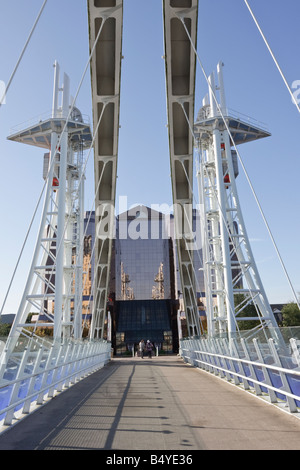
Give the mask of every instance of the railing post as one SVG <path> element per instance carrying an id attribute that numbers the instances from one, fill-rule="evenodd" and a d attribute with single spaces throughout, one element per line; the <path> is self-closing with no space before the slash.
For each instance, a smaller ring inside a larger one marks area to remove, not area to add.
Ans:
<path id="1" fill-rule="evenodd" d="M 52 344 L 45 367 L 43 374 L 43 376 L 41 386 L 41 391 L 38 395 L 37 402 L 38 405 L 41 405 L 44 401 L 44 395 L 47 394 L 43 391 L 47 381 L 49 373 L 49 371 L 53 358 L 54 350 L 55 352 L 54 348 L 53 344 Z"/>
<path id="2" fill-rule="evenodd" d="M 37 356 L 35 360 L 35 363 L 31 379 L 29 384 L 27 396 L 29 396 L 30 397 L 33 391 L 36 379 L 36 374 L 39 369 L 41 365 L 41 361 L 44 351 L 44 347 L 41 345 L 37 354 Z M 25 401 L 25 403 L 22 411 L 24 415 L 25 414 L 28 414 L 30 411 L 30 407 L 32 403 L 31 397 Z"/>
<path id="3" fill-rule="evenodd" d="M 85 360 L 83 352 L 84 350 L 84 344 L 80 344 L 82 345 L 78 345 L 76 349 L 77 351 L 77 353 L 75 362 L 76 372 L 74 377 L 73 375 L 73 379 L 76 383 L 76 380 L 80 380 L 80 379 L 82 375 L 82 364 L 85 364 Z"/>
<path id="4" fill-rule="evenodd" d="M 231 346 L 232 344 L 233 353 L 234 355 L 237 359 L 238 367 L 240 371 L 245 376 L 247 376 L 243 363 L 240 361 L 239 362 L 240 357 L 240 353 L 238 351 L 238 347 L 235 339 L 232 339 Z M 249 390 L 250 388 L 248 380 L 243 377 L 241 377 L 245 390 Z"/>
<path id="5" fill-rule="evenodd" d="M 18 395 L 21 383 L 21 380 L 18 380 L 22 377 L 26 365 L 30 350 L 30 342 L 29 345 L 25 348 L 15 379 L 16 381 L 13 386 L 12 393 L 10 399 L 9 405 L 7 406 L 13 405 Z M 14 418 L 14 414 L 15 410 L 16 409 L 12 408 L 11 409 L 7 411 L 4 421 L 4 425 L 11 425 Z"/>
<path id="6" fill-rule="evenodd" d="M 217 366 L 219 365 L 220 366 L 220 369 L 215 369 L 215 373 L 219 375 L 222 379 L 225 375 L 228 380 L 227 374 L 221 369 L 222 368 L 224 368 L 224 366 L 222 363 L 222 358 L 217 356 L 216 357 L 215 361 Z M 214 349 L 215 353 L 221 355 L 223 354 L 220 347 L 219 346 L 219 342 L 216 340 L 214 340 Z"/>
<path id="7" fill-rule="evenodd" d="M 235 373 L 236 373 L 236 370 L 234 364 L 234 362 L 231 358 L 230 360 L 230 366 L 232 369 L 234 373 L 233 376 L 233 380 L 235 385 L 240 385 L 240 381 L 239 380 Z M 232 345 L 233 340 L 231 337 L 229 340 L 229 348 L 230 352 L 233 351 L 234 347 L 233 343 Z M 232 354 L 229 355 L 232 356 Z"/>
<path id="8" fill-rule="evenodd" d="M 224 356 L 229 356 L 229 350 L 227 341 L 224 337 L 221 341 L 220 339 L 220 347 L 221 351 Z M 225 371 L 226 378 L 228 382 L 231 382 L 232 379 L 230 373 L 230 367 L 228 367 L 227 363 L 227 359 L 224 357 L 223 361 L 224 360 L 226 372 Z M 229 360 L 230 365 L 231 367 L 231 364 Z"/>
<path id="9" fill-rule="evenodd" d="M 70 341 L 69 340 L 67 345 L 64 344 L 63 346 L 64 352 L 64 364 L 62 368 L 61 375 L 62 380 L 59 384 L 56 390 L 60 392 L 63 388 L 63 387 L 67 388 L 68 386 L 68 382 L 69 382 L 67 378 L 68 376 L 68 370 L 70 366 L 68 363 L 69 353 L 70 350 L 72 345 Z"/>
<path id="10" fill-rule="evenodd" d="M 270 349 L 272 353 L 275 363 L 277 366 L 282 367 L 281 359 L 280 358 L 278 354 L 275 346 L 274 341 L 271 337 L 268 341 L 270 346 Z M 280 371 L 281 372 L 279 372 L 283 387 L 286 392 L 292 393 L 287 379 L 285 373 L 284 373 Z M 291 412 L 297 412 L 297 408 L 296 403 L 294 399 L 288 396 L 286 396 L 287 403 Z"/>
<path id="11" fill-rule="evenodd" d="M 253 343 L 260 363 L 264 364 L 265 362 L 264 358 L 260 349 L 257 339 L 253 339 Z M 264 377 L 264 378 L 266 385 L 272 386 L 272 383 L 268 369 L 263 367 L 262 370 Z M 275 391 L 267 387 L 268 392 L 271 403 L 277 403 L 278 401 Z"/>
<path id="12" fill-rule="evenodd" d="M 215 373 L 214 362 L 212 356 L 208 355 L 208 361 L 211 365 L 209 367 L 209 372 L 211 373 Z M 213 351 L 213 348 L 212 339 L 209 339 L 207 342 L 207 352 Z"/>
<path id="13" fill-rule="evenodd" d="M 53 398 L 55 391 L 55 385 L 56 379 L 58 375 L 59 371 L 59 365 L 63 351 L 63 345 L 58 343 L 56 343 L 55 347 L 54 345 L 54 350 L 57 354 L 55 365 L 54 373 L 53 374 L 51 383 L 48 394 L 48 398 Z"/>
<path id="14" fill-rule="evenodd" d="M 204 367 L 202 363 L 203 353 L 203 348 L 204 350 L 203 343 L 204 345 L 203 340 L 198 339 L 196 342 L 195 348 L 196 354 L 196 358 L 195 363 L 196 361 L 196 367 L 203 369 Z"/>
<path id="15" fill-rule="evenodd" d="M 262 395 L 262 391 L 260 385 L 255 382 L 256 381 L 258 380 L 256 372 L 252 364 L 249 363 L 250 375 L 250 377 L 254 380 L 253 384 L 255 391 L 256 395 L 260 396 Z M 247 360 L 251 361 L 251 359 L 247 344 L 246 343 L 244 338 L 242 338 L 241 341 L 242 346 Z"/>
<path id="16" fill-rule="evenodd" d="M 300 367 L 300 353 L 298 347 L 297 341 L 295 338 L 291 338 L 290 341 L 292 353 L 293 362 Z M 298 342 L 299 344 L 299 341 Z"/>

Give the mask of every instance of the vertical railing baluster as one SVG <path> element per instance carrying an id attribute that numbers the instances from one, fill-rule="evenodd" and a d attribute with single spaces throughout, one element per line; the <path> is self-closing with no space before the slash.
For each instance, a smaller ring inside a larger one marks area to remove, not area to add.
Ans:
<path id="1" fill-rule="evenodd" d="M 253 343 L 258 357 L 259 362 L 263 364 L 265 363 L 265 360 L 262 353 L 258 343 L 257 339 L 253 339 Z M 270 376 L 268 368 L 264 367 L 263 366 L 262 370 L 264 377 L 264 378 L 266 385 L 272 386 L 272 382 Z M 276 403 L 278 402 L 277 397 L 275 391 L 267 387 L 268 392 L 271 403 Z"/>
<path id="2" fill-rule="evenodd" d="M 55 384 L 56 384 L 56 380 L 59 372 L 60 366 L 61 357 L 63 353 L 63 345 L 61 344 L 57 344 L 54 346 L 57 357 L 56 355 L 55 369 L 52 378 L 51 385 L 49 389 L 48 396 L 48 398 L 53 398 L 55 391 L 57 388 Z"/>
<path id="3" fill-rule="evenodd" d="M 30 411 L 30 407 L 32 403 L 31 395 L 34 389 L 35 384 L 37 379 L 37 373 L 41 366 L 41 362 L 43 355 L 44 351 L 44 347 L 41 345 L 39 348 L 35 362 L 34 368 L 32 374 L 29 385 L 28 390 L 27 396 L 29 397 L 25 402 L 22 412 L 24 413 L 22 414 L 28 414 Z M 38 395 L 38 390 L 37 393 Z"/>
<path id="4" fill-rule="evenodd" d="M 243 362 L 242 362 L 238 359 L 241 359 L 237 344 L 235 339 L 232 339 L 232 341 L 231 345 L 233 349 L 234 356 L 236 357 L 238 365 L 239 370 L 241 374 L 241 379 L 245 390 L 249 390 L 250 388 L 250 386 L 248 381 L 245 377 L 247 376 Z"/>
<path id="5" fill-rule="evenodd" d="M 30 351 L 30 344 L 25 347 L 25 348 L 15 379 L 16 381 L 13 386 L 12 392 L 8 406 L 9 406 L 13 405 L 18 397 L 19 392 L 21 384 L 21 380 L 24 378 L 25 379 L 24 375 L 24 371 L 26 366 Z M 4 421 L 4 425 L 11 425 L 14 418 L 14 414 L 15 410 L 13 407 L 7 411 Z"/>
<path id="6" fill-rule="evenodd" d="M 274 340 L 271 337 L 268 341 L 270 346 L 270 349 L 272 353 L 275 363 L 276 366 L 282 367 L 282 363 L 275 346 Z M 279 372 L 280 376 L 284 390 L 285 391 L 289 393 L 292 393 L 286 376 L 284 372 L 280 371 Z M 287 403 L 289 408 L 292 413 L 297 411 L 297 408 L 295 400 L 292 397 L 286 396 Z"/>
<path id="7" fill-rule="evenodd" d="M 258 379 L 256 372 L 252 364 L 250 363 L 249 362 L 250 376 L 253 380 L 254 380 L 253 385 L 256 395 L 260 396 L 262 395 L 262 391 L 260 386 L 255 382 L 259 380 Z M 249 361 L 251 361 L 251 359 L 248 347 L 244 339 L 242 337 L 241 341 L 242 347 L 244 351 L 246 359 Z"/>

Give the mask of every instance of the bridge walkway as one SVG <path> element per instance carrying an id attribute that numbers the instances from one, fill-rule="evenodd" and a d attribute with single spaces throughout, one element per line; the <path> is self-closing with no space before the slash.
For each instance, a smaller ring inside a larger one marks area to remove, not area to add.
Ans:
<path id="1" fill-rule="evenodd" d="M 107 366 L 59 395 L 11 428 L 0 435 L 0 450 L 171 450 L 193 451 L 198 450 L 300 450 L 300 420 L 297 419 L 211 375 L 187 365 L 177 356 L 148 358 L 115 358 Z"/>

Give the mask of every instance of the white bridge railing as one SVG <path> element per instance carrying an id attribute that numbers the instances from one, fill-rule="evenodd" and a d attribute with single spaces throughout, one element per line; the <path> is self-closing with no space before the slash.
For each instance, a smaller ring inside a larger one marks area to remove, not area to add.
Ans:
<path id="1" fill-rule="evenodd" d="M 41 341 L 36 338 L 30 338 L 23 337 L 17 344 L 14 351 L 7 360 L 5 356 L 5 345 L 2 351 L 2 368 L 0 384 L 0 432 L 6 429 L 24 416 L 29 414 L 39 406 L 44 404 L 58 393 L 68 388 L 80 380 L 99 369 L 109 362 L 111 355 L 111 344 L 105 341 L 69 340 L 63 343 L 51 343 L 47 340 Z"/>
<path id="2" fill-rule="evenodd" d="M 300 343 L 299 339 L 300 329 L 293 330 L 295 336 L 283 344 L 276 341 L 276 336 L 267 338 L 239 338 L 231 339 L 225 338 L 203 339 L 183 339 L 180 343 L 180 353 L 184 361 L 194 366 L 216 375 L 236 385 L 245 390 L 265 399 L 283 409 L 300 417 Z M 284 329 L 280 329 L 280 333 L 286 333 Z"/>

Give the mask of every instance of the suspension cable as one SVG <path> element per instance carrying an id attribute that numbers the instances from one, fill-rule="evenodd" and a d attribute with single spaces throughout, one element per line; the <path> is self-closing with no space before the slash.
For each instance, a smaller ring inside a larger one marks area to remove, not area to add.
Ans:
<path id="1" fill-rule="evenodd" d="M 18 267 L 24 251 L 30 232 L 39 207 L 46 184 L 46 181 L 44 184 L 37 203 L 28 229 L 18 258 L 7 290 L 2 306 L 0 312 L 0 319 L 3 312 L 9 293 L 15 277 Z"/>
<path id="2" fill-rule="evenodd" d="M 47 0 L 45 0 L 40 10 L 32 28 L 28 37 L 21 53 L 14 69 L 9 79 L 8 83 L 0 100 L 0 109 L 1 107 L 13 80 L 18 68 L 27 48 L 33 34 L 39 21 L 45 7 L 47 3 Z"/>
<path id="3" fill-rule="evenodd" d="M 23 57 L 31 39 L 35 30 L 44 10 L 48 0 L 44 0 L 44 2 L 40 10 L 24 46 L 18 60 L 12 73 L 9 79 L 8 83 L 0 100 L 0 109 L 2 105 L 5 98 L 20 64 Z M 46 181 L 45 181 L 37 203 L 23 243 L 20 253 L 9 284 L 2 306 L 0 312 L 0 316 L 1 318 L 13 281 L 16 273 L 28 239 L 38 208 L 40 204 L 43 193 L 46 185 Z"/>
<path id="4" fill-rule="evenodd" d="M 265 43 L 280 74 L 291 96 L 293 102 L 296 106 L 298 110 L 299 114 L 300 112 L 300 108 L 292 91 L 282 70 L 270 46 L 259 24 L 257 19 L 254 14 L 247 0 L 244 0 L 245 3 L 257 27 Z"/>
<path id="5" fill-rule="evenodd" d="M 219 112 L 221 116 L 227 131 L 233 143 L 234 148 L 236 152 L 246 177 L 264 222 L 274 247 L 292 292 L 299 310 L 300 310 L 300 303 L 298 299 L 290 278 L 284 263 L 267 220 L 252 183 L 244 164 L 236 145 L 233 138 L 227 122 L 222 111 L 215 94 L 215 90 L 213 90 L 198 53 L 187 28 L 183 17 L 178 16 L 184 27 L 196 56 L 204 76 L 210 88 L 213 97 Z"/>

